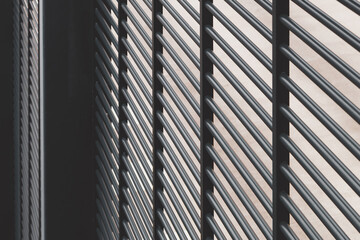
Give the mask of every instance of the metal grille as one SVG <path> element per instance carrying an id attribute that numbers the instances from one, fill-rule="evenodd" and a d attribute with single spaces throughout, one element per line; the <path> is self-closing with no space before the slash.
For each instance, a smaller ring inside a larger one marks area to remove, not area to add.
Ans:
<path id="1" fill-rule="evenodd" d="M 277 182 L 275 186 L 275 205 L 286 210 L 280 215 L 274 230 L 277 236 L 283 235 L 289 238 L 297 235 L 306 236 L 312 239 L 328 238 L 345 239 L 359 237 L 360 221 L 358 204 L 352 201 L 358 199 L 360 187 L 358 168 L 360 156 L 359 133 L 360 114 L 359 105 L 360 82 L 359 65 L 351 61 L 338 48 L 346 49 L 349 53 L 354 52 L 359 56 L 360 42 L 358 29 L 348 29 L 349 25 L 343 18 L 344 14 L 351 16 L 354 21 L 359 21 L 359 3 L 354 1 L 338 1 L 336 7 L 343 15 L 337 14 L 321 2 L 301 1 L 293 0 L 288 7 L 275 4 L 275 12 L 276 40 L 274 46 L 275 63 L 274 72 L 274 106 L 276 126 L 274 126 L 275 134 L 274 142 L 275 176 Z M 321 33 L 307 31 L 308 23 L 316 25 Z M 307 49 L 314 51 L 317 62 L 311 61 Z M 279 222 L 288 219 L 287 212 L 290 216 L 290 227 Z M 339 44 L 335 48 L 330 39 L 337 39 Z M 300 14 L 307 16 L 309 23 L 301 20 Z M 290 71 L 284 68 L 290 64 Z M 291 194 L 285 194 L 289 189 Z M 333 107 L 340 110 L 335 112 Z M 324 70 L 319 63 L 323 63 Z M 290 132 L 284 128 L 290 128 Z"/>
<path id="2" fill-rule="evenodd" d="M 214 235 L 219 239 L 231 238 L 236 239 L 244 238 L 251 239 L 272 239 L 271 229 L 273 212 L 271 200 L 271 189 L 273 182 L 271 172 L 272 147 L 271 142 L 272 127 L 271 110 L 272 93 L 271 88 L 271 73 L 272 69 L 271 54 L 272 33 L 269 27 L 271 19 L 271 11 L 266 11 L 269 4 L 264 1 L 260 4 L 255 3 L 251 5 L 233 1 L 204 1 L 203 6 L 203 18 L 202 35 L 205 42 L 202 50 L 203 68 L 202 76 L 203 92 L 202 99 L 203 111 L 208 112 L 206 116 L 202 119 L 204 139 L 203 148 L 203 158 L 209 162 L 202 169 L 204 175 L 203 180 L 204 184 L 208 183 L 208 188 L 202 192 L 204 200 L 203 204 L 208 205 L 209 213 L 203 213 L 203 219 L 215 210 L 213 220 L 204 219 L 204 229 L 211 229 L 203 233 L 210 237 Z M 245 7 L 252 7 L 257 9 L 262 20 Z"/>
<path id="3" fill-rule="evenodd" d="M 290 1 L 180 0 L 176 1 L 162 0 L 96 0 L 96 18 L 95 31 L 96 87 L 97 204 L 98 238 L 103 239 L 258 239 L 309 239 L 334 238 L 341 239 L 358 238 L 360 229 L 359 202 L 360 119 L 359 100 L 360 75 L 359 68 L 360 32 L 346 21 L 359 21 L 360 4 L 355 1 L 333 1 L 331 7 L 320 1 Z"/>
<path id="4" fill-rule="evenodd" d="M 28 1 L 15 1 L 15 87 L 15 112 L 16 155 L 16 170 L 17 188 L 16 192 L 18 201 L 16 205 L 17 213 L 17 239 L 40 239 L 40 178 L 39 155 L 39 53 L 39 10 L 39 2 L 35 0 Z"/>

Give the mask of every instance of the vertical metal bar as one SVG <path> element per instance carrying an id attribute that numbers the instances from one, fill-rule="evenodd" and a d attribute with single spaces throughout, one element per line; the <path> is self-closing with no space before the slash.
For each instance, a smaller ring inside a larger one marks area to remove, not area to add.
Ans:
<path id="1" fill-rule="evenodd" d="M 163 207 L 157 193 L 159 191 L 163 191 L 163 187 L 157 173 L 163 171 L 163 167 L 157 153 L 163 151 L 163 147 L 157 134 L 163 131 L 163 127 L 158 117 L 157 118 L 157 113 L 161 113 L 163 110 L 162 104 L 156 94 L 163 92 L 163 87 L 157 75 L 163 73 L 163 68 L 161 62 L 157 59 L 157 54 L 162 54 L 163 49 L 161 43 L 157 38 L 157 34 L 162 34 L 163 30 L 163 26 L 158 19 L 157 16 L 163 12 L 163 6 L 159 0 L 153 0 L 152 3 L 152 58 L 153 62 L 152 68 L 153 90 L 152 95 L 153 93 L 153 222 L 153 239 L 157 239 L 161 237 L 158 236 L 158 232 L 162 232 L 163 226 L 160 218 L 157 213 L 158 211 L 163 212 Z"/>
<path id="2" fill-rule="evenodd" d="M 42 24 L 40 29 L 41 35 L 41 82 L 42 90 L 41 109 L 42 143 L 43 179 L 45 183 L 42 190 L 44 195 L 43 210 L 46 221 L 43 232 L 42 239 L 96 239 L 95 204 L 95 162 L 92 149 L 94 140 L 93 127 L 93 93 L 94 51 L 93 47 L 94 37 L 94 0 L 64 0 L 60 1 L 42 0 L 41 17 Z"/>
<path id="3" fill-rule="evenodd" d="M 289 224 L 289 214 L 285 207 L 282 204 L 280 200 L 280 194 L 284 193 L 289 195 L 289 183 L 281 172 L 280 168 L 282 164 L 289 165 L 289 153 L 283 145 L 280 140 L 281 135 L 289 135 L 289 122 L 281 113 L 279 108 L 283 105 L 289 105 L 289 93 L 285 87 L 280 82 L 280 75 L 289 75 L 289 62 L 285 56 L 280 51 L 280 45 L 289 45 L 289 32 L 286 28 L 280 21 L 280 16 L 289 16 L 289 0 L 274 0 L 273 3 L 273 97 L 273 167 L 273 210 L 274 214 L 273 221 L 273 238 L 276 239 L 286 239 L 285 238 L 280 229 L 280 224 L 285 223 Z"/>
<path id="4" fill-rule="evenodd" d="M 213 122 L 213 114 L 210 108 L 206 103 L 206 98 L 213 98 L 213 87 L 206 81 L 206 76 L 213 73 L 213 64 L 207 56 L 205 52 L 213 50 L 213 41 L 206 31 L 206 28 L 213 26 L 213 15 L 207 10 L 206 5 L 208 3 L 212 3 L 212 0 L 200 0 L 200 89 L 200 103 L 201 107 L 200 118 L 200 126 L 201 134 L 200 138 L 201 142 L 200 144 L 201 158 L 201 239 L 214 239 L 214 234 L 206 218 L 214 215 L 214 210 L 206 195 L 207 193 L 215 191 L 213 185 L 206 173 L 206 169 L 213 169 L 213 162 L 209 154 L 205 148 L 209 145 L 213 145 L 213 137 L 206 126 L 206 122 Z"/>
<path id="5" fill-rule="evenodd" d="M 119 230 L 119 239 L 124 239 L 127 235 L 124 222 L 126 218 L 126 214 L 125 209 L 121 206 L 126 203 L 126 198 L 122 190 L 124 188 L 126 188 L 126 182 L 123 176 L 122 171 L 126 171 L 126 164 L 123 162 L 122 157 L 127 155 L 126 147 L 122 144 L 122 140 L 127 141 L 127 135 L 125 130 L 122 125 L 127 123 L 126 113 L 122 110 L 124 105 L 126 108 L 127 102 L 126 98 L 124 95 L 122 90 L 127 88 L 127 84 L 121 73 L 127 71 L 127 67 L 121 56 L 127 56 L 127 51 L 121 39 L 127 38 L 127 32 L 121 23 L 127 21 L 127 15 L 124 11 L 121 5 L 127 5 L 128 0 L 119 0 L 118 4 L 118 22 L 119 34 L 118 38 L 119 50 L 118 55 L 119 67 L 118 71 L 119 81 L 119 142 L 120 149 L 119 150 L 119 157 L 120 161 L 119 170 L 119 217 L 120 221 Z"/>
<path id="6" fill-rule="evenodd" d="M 14 87 L 13 76 L 13 34 L 13 1 L 9 0 L 2 1 L 0 11 L 0 26 L 1 32 L 0 59 L 1 63 L 0 68 L 0 107 L 1 111 L 0 116 L 0 157 L 1 161 L 0 174 L 0 190 L 1 194 L 0 205 L 0 228 L 1 238 L 10 240 L 14 238 L 15 229 L 14 208 L 14 142 L 14 138 L 13 123 L 14 119 L 13 108 L 14 107 L 13 100 Z M 18 18 L 18 9 L 15 9 L 15 13 Z M 18 69 L 16 69 L 16 74 L 18 77 Z"/>

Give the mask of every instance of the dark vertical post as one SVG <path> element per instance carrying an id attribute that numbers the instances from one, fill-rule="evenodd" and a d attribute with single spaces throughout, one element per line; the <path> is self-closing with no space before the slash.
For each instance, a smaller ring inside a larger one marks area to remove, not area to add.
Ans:
<path id="1" fill-rule="evenodd" d="M 158 229 L 162 232 L 163 226 L 157 213 L 158 211 L 162 212 L 163 207 L 157 193 L 159 191 L 163 191 L 163 187 L 157 173 L 163 171 L 163 167 L 157 153 L 163 151 L 163 147 L 156 133 L 163 132 L 163 127 L 157 115 L 158 112 L 162 112 L 163 110 L 162 104 L 156 94 L 163 92 L 163 87 L 157 75 L 162 73 L 163 69 L 161 62 L 157 59 L 157 54 L 161 54 L 163 50 L 160 41 L 156 38 L 157 34 L 162 34 L 163 30 L 162 25 L 158 19 L 157 16 L 163 12 L 163 6 L 159 0 L 153 0 L 152 3 L 152 61 L 153 59 L 152 65 L 153 93 L 153 220 L 154 218 L 153 227 L 153 239 L 158 239 L 157 234 Z"/>
<path id="2" fill-rule="evenodd" d="M 41 95 L 41 140 L 43 176 L 43 206 L 44 216 L 42 220 L 43 228 L 43 239 L 96 239 L 95 211 L 95 161 L 93 152 L 94 134 L 93 118 L 94 114 L 93 110 L 94 62 L 94 0 L 64 0 L 60 1 L 40 0 L 40 29 Z"/>
<path id="3" fill-rule="evenodd" d="M 281 135 L 289 135 L 289 122 L 281 113 L 279 108 L 283 105 L 289 105 L 289 93 L 285 87 L 280 82 L 280 77 L 282 74 L 289 75 L 289 60 L 281 53 L 280 49 L 281 45 L 289 45 L 289 33 L 287 29 L 280 21 L 281 16 L 289 16 L 289 0 L 274 0 L 273 3 L 273 214 L 274 212 L 273 221 L 273 238 L 276 239 L 286 239 L 279 228 L 281 223 L 289 224 L 289 214 L 285 207 L 281 205 L 280 196 L 281 193 L 289 194 L 289 184 L 288 182 L 281 172 L 280 168 L 282 164 L 289 165 L 289 153 L 283 145 L 280 140 Z"/>
<path id="4" fill-rule="evenodd" d="M 20 214 L 21 216 L 20 197 L 21 199 L 20 188 L 20 151 L 20 71 L 20 21 L 20 13 L 21 9 L 20 0 L 14 0 L 14 23 L 13 28 L 14 36 L 13 34 L 14 52 L 13 58 L 14 60 L 14 74 L 13 78 L 14 84 L 14 123 L 14 163 L 15 169 L 14 167 L 15 197 L 15 202 L 14 200 L 15 208 L 15 238 L 16 240 L 20 239 L 21 224 L 20 223 L 21 219 Z M 0 224 L 4 227 L 6 225 Z"/>
<path id="5" fill-rule="evenodd" d="M 200 124 L 201 136 L 201 143 L 200 147 L 201 153 L 201 239 L 214 239 L 214 234 L 208 223 L 207 218 L 213 216 L 214 212 L 213 208 L 206 195 L 207 193 L 212 192 L 214 188 L 212 183 L 206 173 L 207 168 L 213 170 L 213 162 L 206 149 L 207 145 L 213 145 L 213 137 L 206 126 L 206 122 L 213 122 L 213 114 L 210 108 L 206 103 L 206 98 L 213 98 L 213 87 L 206 81 L 206 76 L 213 73 L 213 65 L 205 53 L 213 50 L 213 41 L 206 31 L 206 28 L 213 26 L 213 15 L 206 9 L 206 4 L 212 3 L 212 0 L 200 0 L 200 52 L 200 83 L 201 93 L 200 99 L 201 111 L 200 116 L 201 120 Z"/>
<path id="6" fill-rule="evenodd" d="M 14 118 L 13 109 L 14 105 L 13 100 L 14 87 L 13 74 L 13 15 L 13 0 L 5 0 L 1 2 L 0 15 L 1 42 L 0 47 L 0 100 L 0 157 L 1 161 L 0 174 L 0 190 L 1 194 L 0 207 L 0 228 L 1 238 L 10 240 L 14 238 L 15 229 L 14 190 L 14 133 L 13 126 Z"/>
<path id="7" fill-rule="evenodd" d="M 127 123 L 126 113 L 123 110 L 123 106 L 126 107 L 127 101 L 122 90 L 127 90 L 127 84 L 121 73 L 127 71 L 127 67 L 121 56 L 127 56 L 127 50 L 122 41 L 123 38 L 127 38 L 127 30 L 123 27 L 122 22 L 127 20 L 127 15 L 121 6 L 127 4 L 127 0 L 120 0 L 118 3 L 118 12 L 119 12 L 118 16 L 119 37 L 118 35 L 119 53 L 118 51 L 119 67 L 118 73 L 119 79 L 119 139 L 120 143 L 119 156 L 120 161 L 119 172 L 119 207 L 119 217 L 120 221 L 119 230 L 120 240 L 127 236 L 125 228 L 123 222 L 126 218 L 126 214 L 124 208 L 122 207 L 126 200 L 125 196 L 122 190 L 126 186 L 126 182 L 123 176 L 122 171 L 126 171 L 126 166 L 123 160 L 123 156 L 128 155 L 126 150 L 124 145 L 123 147 L 122 141 L 127 141 L 127 135 L 125 130 L 122 125 Z"/>

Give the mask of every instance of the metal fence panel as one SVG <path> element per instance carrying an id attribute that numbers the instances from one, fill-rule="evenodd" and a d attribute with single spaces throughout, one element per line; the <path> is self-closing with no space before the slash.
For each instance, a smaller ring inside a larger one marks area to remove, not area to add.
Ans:
<path id="1" fill-rule="evenodd" d="M 71 189 L 57 192 L 52 186 L 60 187 L 83 177 L 90 181 L 73 199 L 74 206 L 61 206 L 69 210 L 62 215 L 71 216 L 71 211 L 86 197 L 94 197 L 81 209 L 86 212 L 73 218 L 96 215 L 98 239 L 273 239 L 357 239 L 360 231 L 359 177 L 360 161 L 360 67 L 360 30 L 354 27 L 354 22 L 360 22 L 360 4 L 356 1 L 334 1 L 328 5 L 318 0 L 259 0 L 253 1 L 223 0 L 94 0 L 94 21 L 81 26 L 77 10 L 82 3 L 58 3 L 66 14 L 63 20 L 59 14 L 52 19 L 49 15 L 57 5 L 45 5 L 50 9 L 44 19 L 55 25 L 65 19 L 59 30 L 69 42 L 57 42 L 49 35 L 44 36 L 46 45 L 68 47 L 64 54 L 40 47 L 39 0 L 16 0 L 14 6 L 14 55 L 15 195 L 17 239 L 40 239 L 41 224 L 50 233 L 59 222 L 55 204 L 71 199 L 65 193 L 74 193 Z M 44 73 L 46 81 L 43 106 L 40 100 L 40 56 L 45 56 Z M 82 39 L 76 32 L 83 27 L 94 49 L 78 46 Z M 44 180 L 40 175 L 40 146 L 45 146 L 46 163 Z M 62 173 L 54 174 L 58 169 L 74 171 L 67 181 L 59 181 Z M 79 161 L 51 162 L 50 158 L 58 160 L 70 153 Z M 49 81 L 59 72 L 69 78 L 62 83 Z M 96 186 L 89 174 L 93 169 L 92 161 L 96 162 Z M 84 113 L 89 121 L 81 127 L 75 125 L 85 119 L 74 114 Z M 45 210 L 40 206 L 46 206 L 47 225 L 40 222 Z M 81 136 L 68 141 L 73 131 L 79 131 Z M 59 93 L 49 96 L 54 86 L 59 86 Z M 40 134 L 41 116 L 47 128 Z M 79 60 L 85 64 L 77 68 L 71 65 Z M 67 151 L 53 156 L 63 146 Z M 76 233 L 76 227 L 69 227 L 69 232 Z M 48 34 L 52 26 L 44 24 Z M 68 24 L 76 20 L 75 26 L 69 28 Z M 84 59 L 94 53 L 94 60 Z M 94 24 L 93 32 L 85 27 Z M 78 187 L 84 182 L 76 181 L 74 186 Z M 88 130 L 94 127 L 94 138 Z M 55 126 L 64 126 L 63 133 Z M 87 71 L 94 66 L 94 74 Z M 41 205 L 41 198 L 49 202 Z M 88 150 L 93 143 L 95 151 Z M 81 139 L 76 147 L 75 139 Z M 42 106 L 45 112 L 40 116 Z M 90 225 L 92 220 L 84 221 Z"/>
<path id="2" fill-rule="evenodd" d="M 354 21 L 359 21 L 359 4 L 355 1 L 339 1 L 331 4 L 342 9 L 340 14 L 316 1 L 301 1 L 259 0 L 255 1 L 181 0 L 176 1 L 160 0 L 126 1 L 98 0 L 96 10 L 96 72 L 97 164 L 98 237 L 102 239 L 243 239 L 294 239 L 307 237 L 314 239 L 333 237 L 343 239 L 356 237 L 359 230 L 359 210 L 357 206 L 359 191 L 359 123 L 360 113 L 358 100 L 360 77 L 357 65 L 336 49 L 310 27 L 308 22 L 314 21 L 318 29 L 337 39 L 339 45 L 359 60 L 359 33 L 343 20 L 345 12 Z M 311 60 L 311 55 L 329 71 L 335 73 L 342 83 L 338 83 Z M 324 101 L 337 107 L 339 113 L 324 105 Z M 334 215 L 345 221 L 338 221 Z"/>

